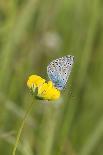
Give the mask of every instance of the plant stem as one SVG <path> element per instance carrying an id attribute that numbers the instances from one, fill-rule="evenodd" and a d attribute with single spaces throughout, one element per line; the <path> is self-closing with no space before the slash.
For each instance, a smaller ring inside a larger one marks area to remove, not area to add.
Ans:
<path id="1" fill-rule="evenodd" d="M 22 121 L 19 129 L 18 130 L 17 134 L 16 141 L 13 148 L 12 155 L 15 155 L 16 151 L 20 138 L 24 125 L 27 118 L 32 108 L 32 106 L 34 102 L 32 100 L 32 102 L 29 106 L 26 112 Z"/>

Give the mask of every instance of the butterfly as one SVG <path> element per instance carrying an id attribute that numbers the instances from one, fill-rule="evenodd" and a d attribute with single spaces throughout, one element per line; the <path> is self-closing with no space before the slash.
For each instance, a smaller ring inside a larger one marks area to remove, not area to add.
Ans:
<path id="1" fill-rule="evenodd" d="M 63 90 L 66 84 L 68 79 L 71 72 L 74 61 L 74 56 L 68 55 L 54 60 L 51 62 L 50 63 L 47 67 L 47 73 L 49 78 L 53 83 L 56 88 L 60 90 Z"/>

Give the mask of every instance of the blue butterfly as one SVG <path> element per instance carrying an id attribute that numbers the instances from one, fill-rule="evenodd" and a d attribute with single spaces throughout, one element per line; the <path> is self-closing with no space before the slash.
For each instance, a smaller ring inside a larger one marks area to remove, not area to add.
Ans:
<path id="1" fill-rule="evenodd" d="M 66 84 L 70 74 L 73 64 L 74 60 L 74 56 L 68 55 L 63 57 L 62 57 L 58 59 L 52 61 L 47 67 L 47 71 L 49 79 L 51 80 L 56 88 L 60 90 L 63 90 Z"/>

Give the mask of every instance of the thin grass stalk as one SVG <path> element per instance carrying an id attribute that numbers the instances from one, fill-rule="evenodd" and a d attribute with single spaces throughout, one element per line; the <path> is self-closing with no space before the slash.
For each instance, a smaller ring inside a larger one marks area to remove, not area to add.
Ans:
<path id="1" fill-rule="evenodd" d="M 32 108 L 32 106 L 34 102 L 35 101 L 32 101 L 29 106 L 22 121 L 19 129 L 18 130 L 17 134 L 16 141 L 13 148 L 12 155 L 15 155 L 16 154 L 17 146 L 18 146 L 21 134 L 26 120 Z"/>

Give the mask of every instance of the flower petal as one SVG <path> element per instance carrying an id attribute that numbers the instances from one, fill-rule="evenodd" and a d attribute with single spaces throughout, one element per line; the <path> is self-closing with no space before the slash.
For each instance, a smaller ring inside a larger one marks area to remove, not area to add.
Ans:
<path id="1" fill-rule="evenodd" d="M 47 83 L 45 83 L 39 87 L 38 88 L 38 92 L 37 96 L 46 100 L 55 100 L 59 98 L 60 96 L 60 91 L 58 90 L 54 87 L 52 82 L 50 81 Z"/>
<path id="2" fill-rule="evenodd" d="M 33 86 L 38 87 L 44 83 L 46 81 L 44 79 L 39 76 L 35 75 L 31 75 L 28 80 L 27 83 L 28 88 L 30 88 L 30 89 L 35 87 Z"/>

